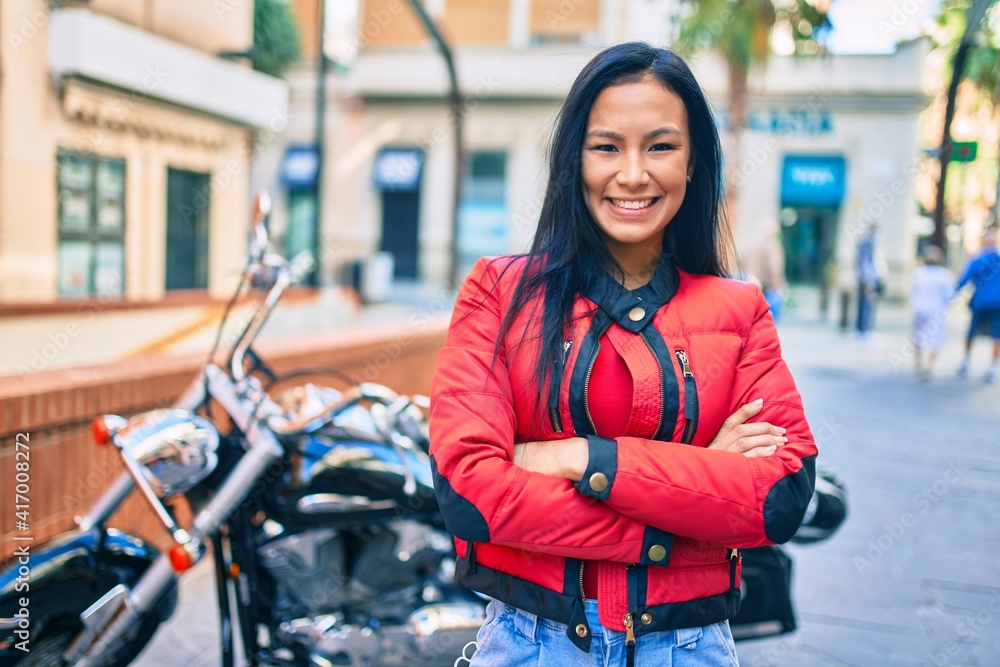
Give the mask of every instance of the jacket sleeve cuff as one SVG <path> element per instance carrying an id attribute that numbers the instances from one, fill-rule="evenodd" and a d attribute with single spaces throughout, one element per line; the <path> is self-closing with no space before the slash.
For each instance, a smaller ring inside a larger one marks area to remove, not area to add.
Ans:
<path id="1" fill-rule="evenodd" d="M 583 494 L 605 502 L 610 496 L 617 469 L 618 446 L 615 440 L 589 435 L 587 436 L 589 455 L 589 461 L 582 480 L 575 483 L 575 487 Z"/>

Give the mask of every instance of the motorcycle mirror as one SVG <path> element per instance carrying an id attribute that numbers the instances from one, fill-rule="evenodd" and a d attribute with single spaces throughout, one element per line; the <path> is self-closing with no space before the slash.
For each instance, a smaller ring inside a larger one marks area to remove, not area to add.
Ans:
<path id="1" fill-rule="evenodd" d="M 271 211 L 271 199 L 267 190 L 261 189 L 254 196 L 251 207 L 251 220 L 253 236 L 253 242 L 255 253 L 262 253 L 267 248 L 268 240 L 268 234 L 265 222 Z"/>
<path id="2" fill-rule="evenodd" d="M 251 220 L 253 225 L 262 224 L 271 211 L 271 199 L 269 193 L 264 188 L 255 193 L 252 203 L 251 210 Z"/>

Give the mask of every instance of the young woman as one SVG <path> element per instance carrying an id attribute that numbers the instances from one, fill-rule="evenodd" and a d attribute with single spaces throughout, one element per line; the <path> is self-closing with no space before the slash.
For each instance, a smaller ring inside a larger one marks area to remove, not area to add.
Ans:
<path id="1" fill-rule="evenodd" d="M 725 278 L 720 243 L 721 158 L 717 128 L 703 93 L 684 61 L 671 52 L 636 42 L 605 49 L 582 70 L 563 105 L 552 144 L 549 182 L 532 250 L 525 256 L 480 259 L 460 291 L 447 341 L 438 360 L 432 395 L 431 450 L 437 497 L 460 556 L 458 581 L 492 597 L 472 665 L 716 665 L 738 664 L 727 620 L 739 610 L 740 548 L 785 542 L 798 528 L 812 492 L 816 451 L 795 385 L 783 360 L 767 304 L 757 287 Z"/>
<path id="2" fill-rule="evenodd" d="M 942 265 L 944 258 L 943 251 L 938 246 L 926 245 L 923 252 L 924 265 L 914 270 L 911 278 L 910 303 L 913 315 L 913 333 L 914 355 L 917 375 L 925 382 L 930 379 L 936 357 L 946 341 L 947 335 L 947 308 L 954 293 L 955 280 L 950 271 Z"/>

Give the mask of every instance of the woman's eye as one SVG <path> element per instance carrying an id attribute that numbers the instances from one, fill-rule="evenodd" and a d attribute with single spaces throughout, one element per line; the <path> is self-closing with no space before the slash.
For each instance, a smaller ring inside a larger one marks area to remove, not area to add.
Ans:
<path id="1" fill-rule="evenodd" d="M 608 144 L 603 144 L 601 145 L 597 145 L 590 147 L 590 150 L 598 151 L 603 152 L 613 152 L 618 150 L 614 145 Z"/>
<path id="2" fill-rule="evenodd" d="M 676 150 L 677 146 L 671 144 L 663 143 L 659 143 L 652 146 L 650 150 L 655 151 L 669 151 Z"/>

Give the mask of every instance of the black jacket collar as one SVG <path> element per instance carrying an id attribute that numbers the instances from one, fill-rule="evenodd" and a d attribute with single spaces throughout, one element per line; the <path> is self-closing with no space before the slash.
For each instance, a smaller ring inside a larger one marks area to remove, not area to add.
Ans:
<path id="1" fill-rule="evenodd" d="M 652 319 L 656 311 L 673 297 L 677 290 L 679 278 L 676 268 L 670 260 L 661 255 L 653 276 L 647 284 L 632 290 L 627 290 L 609 275 L 603 274 L 585 296 L 594 302 L 614 321 L 624 328 L 634 333 L 639 333 Z"/>

